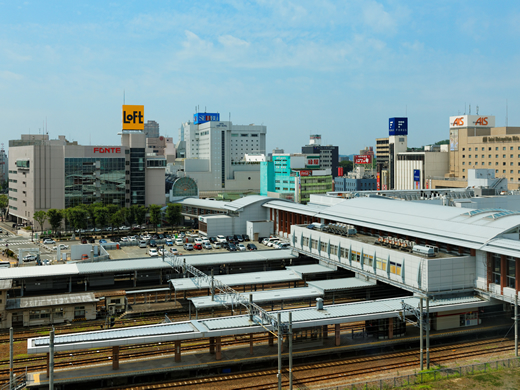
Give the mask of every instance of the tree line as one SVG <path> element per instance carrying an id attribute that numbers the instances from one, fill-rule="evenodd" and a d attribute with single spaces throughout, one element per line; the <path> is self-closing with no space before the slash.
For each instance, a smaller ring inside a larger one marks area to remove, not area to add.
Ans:
<path id="1" fill-rule="evenodd" d="M 115 205 L 104 205 L 101 203 L 94 203 L 89 205 L 80 205 L 62 210 L 54 209 L 36 211 L 33 216 L 34 220 L 40 225 L 40 231 L 43 231 L 44 224 L 48 221 L 54 234 L 60 229 L 63 221 L 75 231 L 79 229 L 81 237 L 81 231 L 90 228 L 103 228 L 109 226 L 112 228 L 127 225 L 131 227 L 135 224 L 142 226 L 146 221 L 147 213 L 149 216 L 149 221 L 154 227 L 156 232 L 158 226 L 164 218 L 170 226 L 178 225 L 182 220 L 181 211 L 183 207 L 179 204 L 169 203 L 163 213 L 160 205 L 151 205 L 147 207 L 140 205 L 133 205 L 128 208 Z"/>

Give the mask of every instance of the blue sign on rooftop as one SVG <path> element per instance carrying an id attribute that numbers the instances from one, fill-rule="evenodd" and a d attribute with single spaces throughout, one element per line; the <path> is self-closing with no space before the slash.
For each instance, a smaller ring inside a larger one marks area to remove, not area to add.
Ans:
<path id="1" fill-rule="evenodd" d="M 196 113 L 198 114 L 194 114 L 194 124 L 200 124 L 205 123 L 211 121 L 220 121 L 220 114 L 218 113 Z"/>
<path id="2" fill-rule="evenodd" d="M 404 117 L 396 117 L 392 118 L 389 118 L 389 135 L 392 136 L 407 135 L 408 133 L 408 118 Z"/>

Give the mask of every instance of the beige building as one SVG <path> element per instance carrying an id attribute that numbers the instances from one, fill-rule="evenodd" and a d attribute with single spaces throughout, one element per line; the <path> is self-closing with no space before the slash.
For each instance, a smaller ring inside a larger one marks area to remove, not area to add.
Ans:
<path id="1" fill-rule="evenodd" d="M 166 161 L 164 157 L 147 155 L 145 147 L 145 134 L 141 132 L 122 132 L 121 146 L 84 146 L 77 143 L 67 141 L 64 135 L 51 141 L 48 135 L 22 135 L 21 140 L 10 140 L 9 145 L 9 219 L 18 223 L 34 224 L 34 213 L 39 210 L 60 209 L 98 202 L 105 204 L 114 204 L 124 207 L 139 204 L 147 206 L 151 204 L 165 205 L 165 171 Z"/>
<path id="2" fill-rule="evenodd" d="M 450 141 L 449 172 L 444 180 L 439 178 L 433 181 L 434 188 L 459 187 L 467 187 L 469 169 L 494 169 L 496 178 L 506 178 L 509 183 L 509 189 L 519 188 L 520 176 L 520 127 L 495 127 L 495 116 L 465 115 L 461 116 L 450 117 Z"/>

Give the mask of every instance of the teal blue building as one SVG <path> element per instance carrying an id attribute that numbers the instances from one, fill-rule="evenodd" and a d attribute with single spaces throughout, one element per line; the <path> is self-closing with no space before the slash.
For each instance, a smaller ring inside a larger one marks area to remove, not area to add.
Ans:
<path id="1" fill-rule="evenodd" d="M 285 194 L 294 198 L 295 190 L 295 175 L 291 176 L 291 155 L 273 155 L 272 161 L 264 162 L 261 163 L 260 179 L 260 195 L 268 196 L 268 192 L 273 192 L 281 194 Z"/>

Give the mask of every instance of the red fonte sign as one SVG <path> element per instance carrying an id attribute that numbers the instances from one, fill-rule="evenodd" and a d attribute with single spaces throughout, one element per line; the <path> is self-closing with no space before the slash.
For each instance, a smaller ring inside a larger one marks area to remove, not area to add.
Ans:
<path id="1" fill-rule="evenodd" d="M 371 164 L 372 160 L 370 155 L 355 155 L 354 158 L 354 164 Z"/>
<path id="2" fill-rule="evenodd" d="M 96 147 L 93 149 L 94 153 L 121 153 L 121 148 L 119 147 L 109 147 L 105 148 L 101 147 Z"/>

